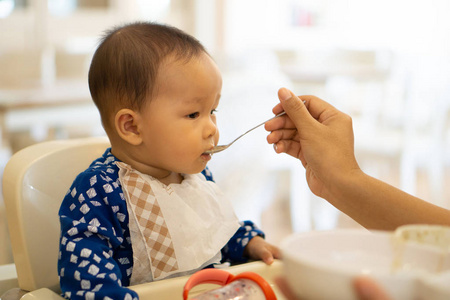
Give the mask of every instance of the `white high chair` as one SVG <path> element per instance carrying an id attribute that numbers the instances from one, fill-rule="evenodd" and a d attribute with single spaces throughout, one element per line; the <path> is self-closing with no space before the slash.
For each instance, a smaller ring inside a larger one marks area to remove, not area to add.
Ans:
<path id="1" fill-rule="evenodd" d="M 59 207 L 65 195 L 76 176 L 88 167 L 95 158 L 100 157 L 108 146 L 109 142 L 106 137 L 69 140 L 51 141 L 33 145 L 18 152 L 12 157 L 5 168 L 3 182 L 3 191 L 8 224 L 20 290 L 11 290 L 1 296 L 1 300 L 61 300 L 57 266 L 57 260 L 59 248 L 60 225 L 58 215 Z M 170 279 L 137 285 L 129 287 L 138 293 L 141 299 L 182 299 L 182 293 L 183 287 L 189 276 L 183 276 Z M 236 274 L 246 271 L 252 271 L 258 273 L 270 283 L 281 272 L 281 261 L 275 261 L 273 265 L 268 266 L 258 261 L 227 268 L 229 272 Z M 200 289 L 192 293 L 200 293 Z"/>
<path id="2" fill-rule="evenodd" d="M 63 198 L 77 174 L 86 169 L 93 160 L 103 154 L 109 143 L 106 137 L 44 142 L 30 146 L 16 153 L 6 165 L 3 177 L 3 192 L 13 254 L 17 272 L 19 286 L 22 291 L 14 294 L 20 296 L 27 292 L 21 299 L 63 299 L 58 295 L 60 291 L 57 269 L 57 263 L 60 229 L 58 211 Z M 7 295 L 1 298 L 6 299 Z M 12 294 L 10 290 L 7 294 Z"/>

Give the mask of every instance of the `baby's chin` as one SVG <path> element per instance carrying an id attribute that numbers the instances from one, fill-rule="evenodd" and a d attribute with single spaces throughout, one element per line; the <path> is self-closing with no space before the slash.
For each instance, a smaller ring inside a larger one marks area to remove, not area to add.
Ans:
<path id="1" fill-rule="evenodd" d="M 191 175 L 200 173 L 205 169 L 207 164 L 205 162 L 202 167 L 186 169 L 179 172 L 177 173 Z"/>

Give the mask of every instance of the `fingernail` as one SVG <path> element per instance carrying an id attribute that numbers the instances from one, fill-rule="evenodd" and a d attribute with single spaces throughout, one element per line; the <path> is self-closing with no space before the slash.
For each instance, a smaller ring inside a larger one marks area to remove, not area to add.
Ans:
<path id="1" fill-rule="evenodd" d="M 279 91 L 280 100 L 284 101 L 290 98 L 291 98 L 291 94 L 290 91 L 286 88 L 281 88 Z"/>
<path id="2" fill-rule="evenodd" d="M 275 144 L 273 144 L 273 147 L 276 152 L 277 150 L 277 145 Z"/>

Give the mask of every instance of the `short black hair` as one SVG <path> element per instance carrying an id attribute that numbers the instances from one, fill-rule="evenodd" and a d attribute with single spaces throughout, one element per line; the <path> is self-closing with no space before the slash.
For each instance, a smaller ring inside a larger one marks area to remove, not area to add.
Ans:
<path id="1" fill-rule="evenodd" d="M 201 53 L 208 53 L 197 39 L 177 28 L 167 25 L 150 22 L 137 22 L 116 27 L 106 32 L 94 54 L 90 67 L 88 79 L 91 96 L 101 115 L 103 125 L 108 126 L 111 116 L 121 108 L 128 108 L 139 111 L 147 99 L 151 99 L 155 92 L 155 84 L 160 66 L 168 56 L 172 57 L 176 60 L 188 62 L 191 58 L 200 56 Z"/>

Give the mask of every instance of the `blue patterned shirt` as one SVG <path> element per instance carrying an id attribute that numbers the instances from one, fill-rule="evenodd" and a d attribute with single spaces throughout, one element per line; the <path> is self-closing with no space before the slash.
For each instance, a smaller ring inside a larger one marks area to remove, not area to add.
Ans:
<path id="1" fill-rule="evenodd" d="M 130 283 L 133 265 L 133 255 L 129 227 L 129 223 L 127 207 L 118 174 L 119 170 L 115 163 L 118 159 L 113 156 L 108 148 L 103 156 L 94 161 L 88 169 L 78 175 L 64 198 L 59 212 L 61 227 L 60 249 L 58 263 L 58 268 L 62 293 L 65 298 L 86 300 L 91 299 L 111 300 L 116 299 L 133 300 L 138 299 L 137 293 L 127 287 Z M 250 221 L 243 221 L 241 226 L 222 250 L 222 260 L 235 263 L 246 261 L 243 252 L 250 239 L 257 235 L 264 237 L 263 233 Z M 207 180 L 213 181 L 211 173 L 206 168 L 202 173 Z"/>

